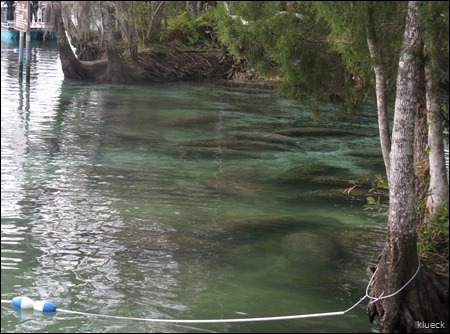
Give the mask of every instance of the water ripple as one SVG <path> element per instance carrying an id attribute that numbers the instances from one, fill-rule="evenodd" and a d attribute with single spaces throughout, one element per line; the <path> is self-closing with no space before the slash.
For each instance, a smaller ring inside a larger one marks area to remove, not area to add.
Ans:
<path id="1" fill-rule="evenodd" d="M 217 84 L 176 83 L 169 85 L 101 85 L 64 80 L 55 46 L 44 44 L 33 45 L 31 83 L 18 84 L 15 45 L 2 44 L 1 70 L 2 234 L 2 298 L 12 298 L 19 294 L 51 299 L 62 308 L 115 315 L 162 318 L 202 318 L 225 317 L 239 312 L 253 315 L 290 313 L 318 308 L 338 308 L 353 300 L 348 287 L 359 287 L 364 276 L 352 261 L 343 261 L 339 266 L 306 270 L 293 260 L 310 256 L 308 251 L 285 255 L 290 234 L 309 229 L 332 236 L 344 224 L 347 228 L 369 224 L 376 230 L 378 221 L 371 219 L 355 204 L 343 201 L 331 203 L 303 197 L 304 185 L 279 184 L 279 176 L 292 169 L 311 166 L 359 171 L 372 170 L 367 165 L 359 166 L 360 160 L 341 153 L 376 144 L 376 138 L 304 139 L 303 146 L 274 151 L 269 148 L 239 147 L 228 157 L 221 146 L 211 146 L 211 141 L 220 143 L 234 131 L 272 131 L 277 128 L 299 124 L 317 127 L 317 121 L 297 103 L 279 98 L 271 89 L 245 89 Z M 2 332 L 130 332 L 175 332 L 181 329 L 170 325 L 160 325 L 77 317 L 14 319 L 2 307 Z M 212 326 L 205 330 L 224 332 L 311 331 L 316 327 L 296 324 L 277 325 Z M 353 320 L 319 328 L 366 331 L 370 325 Z M 374 131 L 373 118 L 359 114 L 353 121 L 361 130 Z M 340 273 L 350 270 L 358 270 L 349 285 Z M 345 294 L 330 297 L 329 291 L 335 292 L 336 285 L 347 287 Z M 348 129 L 352 124 L 327 114 L 337 125 Z M 185 147 L 184 143 L 195 141 L 206 143 L 204 147 Z M 293 222 L 278 229 L 275 222 Z M 304 216 L 308 214 L 318 218 L 309 223 Z M 325 187 L 308 185 L 323 194 Z M 251 221 L 263 221 L 256 231 Z M 236 221 L 235 230 L 226 223 Z M 330 153 L 324 147 L 336 149 Z"/>

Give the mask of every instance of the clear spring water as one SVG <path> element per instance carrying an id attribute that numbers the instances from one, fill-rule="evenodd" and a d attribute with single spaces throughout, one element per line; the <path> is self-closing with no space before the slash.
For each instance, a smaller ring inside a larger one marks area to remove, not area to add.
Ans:
<path id="1" fill-rule="evenodd" d="M 345 196 L 346 180 L 365 175 L 372 176 L 383 171 L 378 145 L 375 109 L 369 105 L 357 115 L 342 114 L 334 105 L 322 106 L 324 111 L 317 113 L 294 101 L 280 98 L 273 89 L 216 82 L 194 82 L 151 85 L 99 85 L 64 81 L 55 44 L 33 44 L 30 85 L 18 84 L 16 44 L 2 44 L 1 59 L 1 288 L 2 300 L 25 295 L 37 300 L 47 298 L 63 309 L 138 318 L 207 319 L 277 316 L 345 310 L 363 297 L 367 282 L 365 268 L 379 249 L 385 217 L 363 210 L 365 195 Z M 175 325 L 90 317 L 60 313 L 48 316 L 32 312 L 22 312 L 2 303 L 1 332 L 365 332 L 376 330 L 366 319 L 365 302 L 344 316 L 256 323 Z M 359 132 L 364 135 L 328 136 L 299 136 L 281 144 L 279 137 L 267 139 L 267 134 L 290 127 L 329 127 Z"/>

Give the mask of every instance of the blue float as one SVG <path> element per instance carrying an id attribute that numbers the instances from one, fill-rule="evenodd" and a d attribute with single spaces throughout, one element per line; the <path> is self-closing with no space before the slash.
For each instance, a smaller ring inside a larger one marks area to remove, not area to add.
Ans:
<path id="1" fill-rule="evenodd" d="M 55 312 L 57 308 L 57 306 L 53 303 L 49 301 L 43 300 L 45 301 L 38 301 L 34 302 L 34 304 L 33 309 L 37 311 L 46 312 Z"/>
<path id="2" fill-rule="evenodd" d="M 23 296 L 19 296 L 12 299 L 12 305 L 17 308 L 24 309 L 33 309 L 34 307 L 34 301 L 31 299 L 27 297 Z"/>

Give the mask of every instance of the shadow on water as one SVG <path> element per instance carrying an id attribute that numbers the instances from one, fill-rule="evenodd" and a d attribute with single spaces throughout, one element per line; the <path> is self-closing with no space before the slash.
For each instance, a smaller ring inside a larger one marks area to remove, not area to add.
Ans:
<path id="1" fill-rule="evenodd" d="M 344 196 L 343 191 L 355 174 L 373 171 L 353 151 L 376 145 L 376 138 L 348 134 L 338 137 L 306 135 L 301 137 L 281 135 L 276 131 L 300 126 L 318 127 L 318 121 L 296 103 L 279 98 L 272 90 L 259 87 L 231 87 L 218 83 L 186 83 L 153 86 L 84 84 L 63 80 L 48 86 L 46 92 L 39 88 L 45 71 L 39 58 L 51 65 L 52 53 L 45 57 L 43 49 L 37 49 L 35 66 L 41 71 L 29 87 L 15 85 L 9 78 L 4 92 L 2 80 L 2 257 L 9 260 L 2 261 L 2 298 L 12 298 L 19 294 L 54 300 L 61 308 L 124 316 L 154 318 L 227 318 L 284 315 L 345 310 L 360 298 L 365 287 L 364 269 L 383 237 L 378 224 L 384 218 L 370 216 L 362 210 L 364 194 Z M 48 319 L 22 317 L 2 321 L 2 331 L 55 331 L 92 332 L 101 329 L 108 332 L 277 332 L 366 331 L 371 329 L 361 309 L 347 319 L 320 319 L 257 324 L 200 325 L 191 327 L 65 316 Z M 333 127 L 349 129 L 353 120 L 362 129 L 364 116 L 358 115 L 354 120 L 334 119 Z M 12 67 L 2 60 L 2 73 Z M 364 158 L 378 164 L 378 156 Z M 2 320 L 9 311 L 2 306 Z M 56 70 L 47 70 L 52 77 Z"/>

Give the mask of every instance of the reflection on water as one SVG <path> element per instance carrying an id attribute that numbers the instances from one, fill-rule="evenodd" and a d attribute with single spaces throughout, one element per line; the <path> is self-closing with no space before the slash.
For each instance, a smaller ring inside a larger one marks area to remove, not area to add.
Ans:
<path id="1" fill-rule="evenodd" d="M 366 192 L 343 194 L 350 178 L 381 172 L 383 167 L 377 147 L 375 111 L 370 106 L 359 115 L 350 117 L 339 112 L 331 105 L 318 117 L 295 102 L 280 98 L 270 89 L 230 85 L 216 82 L 151 85 L 97 85 L 64 81 L 54 44 L 35 44 L 32 51 L 32 77 L 30 86 L 18 84 L 15 45 L 2 43 L 1 71 L 2 189 L 2 300 L 25 294 L 35 299 L 49 298 L 64 309 L 133 317 L 198 319 L 273 316 L 346 310 L 362 296 L 366 284 L 365 267 L 377 250 L 384 218 L 363 211 Z M 322 318 L 266 323 L 252 323 L 187 326 L 145 323 L 58 314 L 52 318 L 19 315 L 8 306 L 2 305 L 2 332 L 204 332 L 364 332 L 372 329 L 366 318 L 363 305 L 344 317 Z M 328 127 L 354 132 L 342 136 L 306 135 L 287 137 L 276 131 L 296 127 Z"/>

